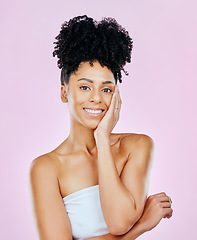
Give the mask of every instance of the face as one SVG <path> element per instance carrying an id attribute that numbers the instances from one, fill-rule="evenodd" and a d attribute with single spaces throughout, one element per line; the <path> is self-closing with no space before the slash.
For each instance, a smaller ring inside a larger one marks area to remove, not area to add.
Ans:
<path id="1" fill-rule="evenodd" d="M 110 105 L 113 93 L 115 89 L 115 81 L 113 73 L 106 67 L 102 67 L 99 62 L 93 62 L 93 66 L 90 66 L 89 62 L 83 62 L 75 73 L 71 74 L 68 85 L 62 86 L 61 93 L 62 97 L 62 101 L 68 103 L 68 107 L 71 115 L 71 119 L 80 123 L 88 128 L 95 129 L 107 111 Z"/>

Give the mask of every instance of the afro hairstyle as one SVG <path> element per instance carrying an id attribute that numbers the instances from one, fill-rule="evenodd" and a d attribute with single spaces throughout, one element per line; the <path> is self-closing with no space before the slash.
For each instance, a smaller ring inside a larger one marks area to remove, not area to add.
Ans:
<path id="1" fill-rule="evenodd" d="M 127 76 L 128 74 L 123 67 L 127 63 L 131 62 L 131 53 L 133 46 L 133 42 L 128 33 L 122 26 L 120 26 L 114 18 L 104 18 L 99 22 L 85 15 L 83 16 L 78 16 L 71 19 L 67 22 L 64 22 L 61 28 L 59 35 L 55 38 L 56 40 L 54 49 L 53 54 L 54 58 L 56 55 L 58 59 L 57 65 L 61 70 L 61 85 L 68 84 L 70 75 L 78 70 L 80 63 L 89 61 L 89 62 L 92 67 L 94 61 L 99 61 L 101 66 L 105 66 L 112 71 L 117 85 L 117 81 L 122 82 L 122 78 L 121 69 Z"/>

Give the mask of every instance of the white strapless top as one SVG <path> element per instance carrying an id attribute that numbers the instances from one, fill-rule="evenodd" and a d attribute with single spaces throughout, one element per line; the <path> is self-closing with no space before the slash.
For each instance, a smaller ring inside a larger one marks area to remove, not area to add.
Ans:
<path id="1" fill-rule="evenodd" d="M 83 239 L 95 237 L 107 234 L 109 233 L 106 223 L 104 219 L 100 203 L 99 190 L 99 185 L 95 185 L 75 192 L 63 198 L 64 204 L 71 224 L 72 232 L 72 236 L 77 240 L 83 240 Z"/>

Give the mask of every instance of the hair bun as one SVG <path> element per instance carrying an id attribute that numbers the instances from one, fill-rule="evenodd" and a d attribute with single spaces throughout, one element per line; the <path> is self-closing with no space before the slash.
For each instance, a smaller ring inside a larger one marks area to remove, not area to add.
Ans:
<path id="1" fill-rule="evenodd" d="M 57 64 L 60 69 L 63 68 L 68 77 L 74 72 L 78 69 L 78 67 L 81 62 L 90 61 L 91 63 L 95 60 L 98 60 L 102 66 L 108 67 L 113 73 L 116 80 L 122 81 L 121 70 L 124 71 L 123 67 L 126 63 L 131 61 L 132 41 L 128 33 L 122 26 L 118 24 L 116 20 L 112 18 L 105 18 L 98 22 L 91 18 L 84 15 L 75 17 L 66 22 L 62 25 L 60 33 L 56 38 L 55 46 L 53 56 L 57 56 L 58 60 Z"/>

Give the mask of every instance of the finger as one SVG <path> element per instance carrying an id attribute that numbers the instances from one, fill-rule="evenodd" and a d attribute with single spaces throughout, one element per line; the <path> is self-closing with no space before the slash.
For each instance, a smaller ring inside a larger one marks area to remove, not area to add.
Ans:
<path id="1" fill-rule="evenodd" d="M 117 100 L 115 110 L 118 112 L 120 112 L 121 104 L 120 106 L 120 102 L 121 101 Z"/>
<path id="2" fill-rule="evenodd" d="M 166 195 L 162 196 L 157 196 L 156 198 L 161 202 L 168 202 L 172 203 L 172 201 L 170 197 Z"/>
<path id="3" fill-rule="evenodd" d="M 122 101 L 120 97 L 120 93 L 118 91 L 118 107 L 121 108 Z"/>
<path id="4" fill-rule="evenodd" d="M 119 92 L 119 87 L 117 85 L 117 97 L 119 102 L 121 102 L 120 91 Z"/>
<path id="5" fill-rule="evenodd" d="M 171 215 L 167 214 L 162 218 L 168 218 L 168 220 L 171 216 L 172 218 L 172 213 Z"/>
<path id="6" fill-rule="evenodd" d="M 120 112 L 121 108 L 121 106 L 120 99 L 117 104 L 116 113 L 117 118 L 119 119 Z"/>
<path id="7" fill-rule="evenodd" d="M 171 208 L 171 203 L 169 202 L 161 202 L 160 205 L 164 208 Z"/>
<path id="8" fill-rule="evenodd" d="M 170 197 L 168 196 L 161 198 L 161 201 L 164 202 L 164 201 L 172 203 L 172 201 Z"/>
<path id="9" fill-rule="evenodd" d="M 173 213 L 173 211 L 171 214 L 167 214 L 166 216 L 168 219 L 172 217 Z"/>
<path id="10" fill-rule="evenodd" d="M 165 192 L 163 192 L 149 196 L 152 198 L 155 198 L 153 197 L 158 198 L 159 198 L 163 201 L 170 201 L 172 204 L 172 199 L 168 196 L 167 196 Z"/>
<path id="11" fill-rule="evenodd" d="M 165 192 L 161 192 L 153 195 L 151 195 L 157 197 L 162 196 L 166 196 L 166 193 Z"/>
<path id="12" fill-rule="evenodd" d="M 165 217 L 170 218 L 171 217 L 173 213 L 173 209 L 171 208 L 164 208 L 163 213 L 163 218 L 167 218 Z"/>
<path id="13" fill-rule="evenodd" d="M 118 87 L 116 84 L 115 95 L 115 110 L 116 112 L 119 111 L 120 107 L 120 99 Z"/>
<path id="14" fill-rule="evenodd" d="M 117 96 L 117 90 L 115 85 L 115 90 L 112 96 L 111 102 L 108 110 L 109 112 L 109 110 L 114 111 L 115 110 L 117 97 L 116 94 Z"/>
<path id="15" fill-rule="evenodd" d="M 120 99 L 120 95 L 119 88 L 117 88 L 117 106 L 116 106 L 120 112 L 120 110 L 122 102 L 121 97 Z"/>

